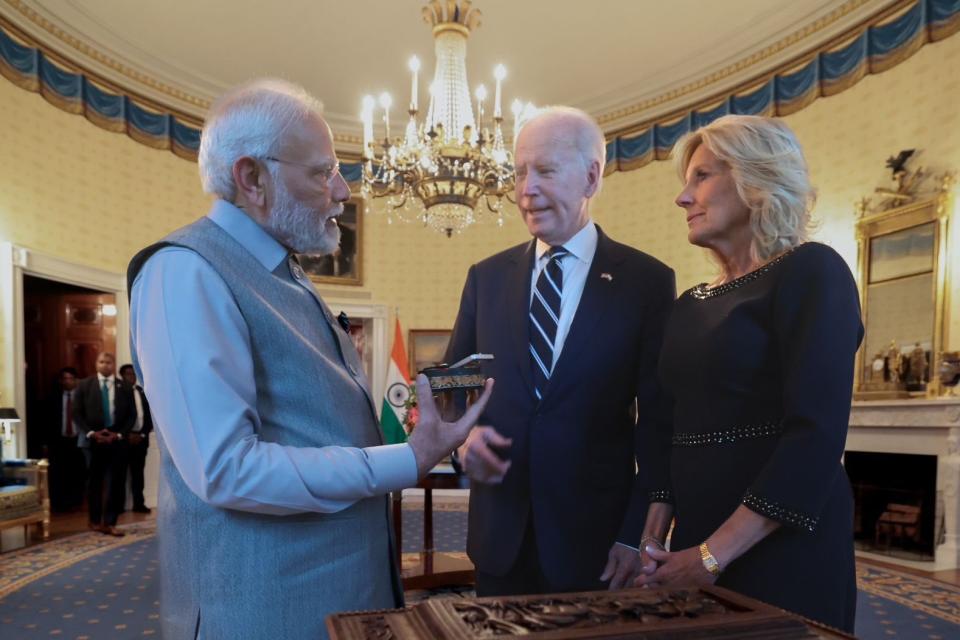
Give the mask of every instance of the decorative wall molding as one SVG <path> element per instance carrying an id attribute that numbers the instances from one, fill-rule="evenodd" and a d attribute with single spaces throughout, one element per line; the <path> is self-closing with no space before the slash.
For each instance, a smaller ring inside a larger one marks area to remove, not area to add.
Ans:
<path id="1" fill-rule="evenodd" d="M 192 109 L 198 109 L 201 114 L 209 108 L 210 102 L 191 91 L 176 87 L 159 79 L 154 73 L 127 63 L 104 51 L 95 42 L 69 32 L 35 9 L 36 3 L 20 0 L 4 0 L 14 13 L 22 17 L 17 23 L 24 34 L 23 28 L 29 25 L 31 37 L 44 34 L 38 42 L 50 42 L 59 45 L 62 52 L 65 47 L 72 54 L 64 56 L 77 64 L 84 59 L 86 66 L 91 66 L 90 70 L 102 77 L 121 78 L 123 86 L 129 83 L 134 86 L 141 86 L 156 96 L 155 101 L 172 107 L 178 104 L 183 105 L 188 112 Z"/>
<path id="2" fill-rule="evenodd" d="M 903 0 L 815 50 L 783 65 L 734 89 L 653 121 L 634 126 L 614 135 L 607 145 L 607 174 L 641 167 L 652 161 L 667 159 L 674 145 L 681 136 L 727 114 L 785 116 L 803 109 L 819 98 L 834 95 L 851 87 L 867 75 L 883 72 L 907 59 L 927 43 L 944 39 L 960 31 L 960 3 L 956 0 Z"/>
<path id="3" fill-rule="evenodd" d="M 854 402 L 849 423 L 851 427 L 898 428 L 918 427 L 923 428 L 960 428 L 960 397 L 929 400 L 922 399 L 883 401 L 862 401 Z"/>
<path id="4" fill-rule="evenodd" d="M 185 159 L 195 161 L 200 138 L 201 121 L 158 104 L 115 85 L 102 76 L 81 68 L 40 45 L 0 15 L 0 74 L 21 88 L 38 93 L 53 105 L 67 112 L 82 115 L 95 125 L 106 130 L 126 134 L 138 142 L 154 148 L 168 150 Z"/>
<path id="5" fill-rule="evenodd" d="M 960 31 L 960 0 L 901 0 L 820 47 L 725 92 L 650 121 L 633 125 L 609 136 L 607 147 L 607 174 L 636 169 L 654 161 L 668 158 L 674 144 L 682 135 L 726 114 L 788 115 L 804 108 L 820 97 L 831 96 L 851 87 L 868 74 L 880 73 L 902 62 L 926 44 L 942 40 Z M 202 123 L 192 116 L 178 112 L 109 82 L 105 77 L 61 57 L 0 16 L 0 73 L 16 85 L 41 94 L 48 102 L 70 113 L 81 114 L 99 127 L 124 134 L 153 148 L 170 150 L 182 158 L 195 161 Z M 356 154 L 344 153 L 342 171 L 349 182 L 360 180 L 361 168 Z"/>
<path id="6" fill-rule="evenodd" d="M 873 16 L 890 7 L 874 8 L 872 13 L 860 13 L 871 0 L 849 0 L 829 13 L 810 23 L 805 24 L 787 36 L 725 66 L 708 72 L 694 80 L 617 109 L 587 109 L 596 115 L 599 124 L 606 130 L 615 131 L 634 127 L 639 121 L 656 121 L 660 116 L 702 101 L 705 96 L 711 97 L 722 94 L 724 90 L 742 83 L 746 73 L 748 83 L 761 73 L 777 68 L 783 63 L 795 59 L 797 51 L 803 51 L 807 43 L 812 42 L 818 45 L 832 40 L 839 34 L 846 34 L 852 28 L 862 23 L 863 15 Z"/>

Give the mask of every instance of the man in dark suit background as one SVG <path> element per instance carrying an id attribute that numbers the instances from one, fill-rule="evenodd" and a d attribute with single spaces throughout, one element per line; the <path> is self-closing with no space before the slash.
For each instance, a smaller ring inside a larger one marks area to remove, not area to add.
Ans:
<path id="1" fill-rule="evenodd" d="M 47 414 L 45 418 L 47 432 L 46 439 L 50 461 L 50 488 L 51 506 L 54 511 L 67 511 L 82 504 L 87 471 L 83 454 L 78 445 L 79 428 L 73 417 L 73 406 L 76 398 L 77 372 L 72 366 L 60 369 L 56 388 L 45 404 Z"/>
<path id="2" fill-rule="evenodd" d="M 120 376 L 123 381 L 132 391 L 136 416 L 129 432 L 128 445 L 128 461 L 130 474 L 130 483 L 134 512 L 149 514 L 152 510 L 145 505 L 144 495 L 144 471 L 146 458 L 149 445 L 149 435 L 153 429 L 153 423 L 149 405 L 143 389 L 137 382 L 136 374 L 132 364 L 125 364 L 120 367 Z"/>
<path id="3" fill-rule="evenodd" d="M 87 436 L 91 445 L 91 463 L 89 471 L 88 496 L 90 526 L 92 530 L 115 536 L 126 535 L 115 526 L 125 498 L 125 487 L 127 436 L 136 417 L 131 389 L 114 377 L 115 360 L 112 354 L 100 353 L 96 362 L 97 374 L 81 381 L 77 388 L 74 416 L 79 427 Z"/>
<path id="4" fill-rule="evenodd" d="M 468 553 L 477 568 L 477 595 L 501 595 L 628 587 L 639 570 L 638 546 L 648 504 L 644 440 L 655 422 L 670 419 L 669 405 L 660 392 L 655 372 L 665 321 L 675 295 L 674 272 L 653 258 L 610 239 L 590 220 L 589 203 L 601 187 L 606 146 L 600 127 L 584 112 L 562 106 L 543 110 L 523 126 L 515 143 L 516 200 L 533 240 L 493 256 L 470 268 L 446 359 L 450 363 L 474 352 L 493 353 L 496 359 L 484 364 L 485 374 L 498 380 L 498 389 L 487 406 L 481 423 L 491 427 L 475 427 L 457 454 L 471 481 Z"/>

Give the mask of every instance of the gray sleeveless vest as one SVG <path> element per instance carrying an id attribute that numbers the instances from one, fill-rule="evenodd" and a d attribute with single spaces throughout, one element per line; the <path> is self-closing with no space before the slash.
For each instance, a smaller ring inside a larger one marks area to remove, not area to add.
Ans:
<path id="1" fill-rule="evenodd" d="M 201 501 L 184 483 L 167 452 L 162 426 L 157 430 L 161 456 L 158 520 L 161 581 L 161 611 L 164 636 L 173 640 L 200 637 L 205 640 L 274 638 L 314 640 L 327 637 L 324 620 L 329 613 L 347 610 L 391 608 L 402 604 L 387 496 L 365 499 L 338 513 L 276 516 L 218 508 Z M 177 245 L 191 249 L 207 260 L 225 281 L 246 322 L 250 336 L 255 374 L 261 440 L 297 447 L 341 446 L 364 447 L 382 444 L 382 437 L 360 359 L 350 339 L 334 320 L 320 297 L 293 280 L 286 260 L 270 273 L 239 243 L 205 216 L 137 254 L 128 267 L 128 291 L 146 260 L 163 246 Z"/>

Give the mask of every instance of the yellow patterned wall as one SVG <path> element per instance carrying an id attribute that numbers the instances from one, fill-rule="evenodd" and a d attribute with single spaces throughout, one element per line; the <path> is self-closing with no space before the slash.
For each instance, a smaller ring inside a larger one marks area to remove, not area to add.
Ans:
<path id="1" fill-rule="evenodd" d="M 804 148 L 819 195 L 814 217 L 820 225 L 813 238 L 836 248 L 856 273 L 857 250 L 854 229 L 853 203 L 879 186 L 887 186 L 889 171 L 883 167 L 885 159 L 902 149 L 915 148 L 923 151 L 914 162 L 937 171 L 960 169 L 960 94 L 960 37 L 954 37 L 926 46 L 907 61 L 882 74 L 868 76 L 846 92 L 818 100 L 805 109 L 784 119 L 796 132 Z M 610 175 L 595 209 L 595 218 L 614 236 L 657 256 L 675 268 L 680 290 L 712 278 L 713 269 L 702 253 L 686 246 L 683 212 L 672 203 L 680 186 L 670 162 L 657 162 L 633 172 Z M 948 269 L 955 287 L 960 285 L 960 208 L 955 203 L 951 233 L 952 259 Z M 945 341 L 947 349 L 960 349 L 960 296 L 953 297 Z"/>
<path id="2" fill-rule="evenodd" d="M 42 98 L 0 79 L 0 239 L 82 264 L 122 273 L 130 256 L 142 246 L 204 213 L 209 204 L 199 187 L 196 166 L 165 151 L 152 150 L 119 134 L 109 133 L 46 103 Z M 904 148 L 923 148 L 922 163 L 935 169 L 960 168 L 960 108 L 960 36 L 924 47 L 912 58 L 882 75 L 869 76 L 847 92 L 821 100 L 786 120 L 794 127 L 806 149 L 820 197 L 816 212 L 821 224 L 815 238 L 834 246 L 854 266 L 853 202 L 885 180 L 884 158 Z M 451 240 L 419 227 L 367 216 L 363 291 L 372 302 L 398 309 L 404 328 L 449 328 L 453 322 L 466 270 L 471 263 L 525 239 L 525 229 L 513 216 L 501 230 L 494 225 L 473 228 Z M 681 290 L 712 277 L 713 269 L 703 253 L 687 245 L 682 211 L 672 203 L 679 185 L 670 162 L 657 162 L 641 169 L 608 177 L 594 209 L 596 219 L 612 237 L 641 248 L 675 267 Z M 960 282 L 960 234 L 954 224 L 954 259 L 950 267 L 954 282 Z M 955 308 L 948 346 L 960 349 L 960 312 Z M 10 390 L 9 371 L 0 372 L 0 390 Z M 11 342 L 0 334 L 4 361 Z"/>
<path id="3" fill-rule="evenodd" d="M 68 114 L 50 105 L 36 93 L 27 92 L 0 77 L 0 239 L 75 263 L 121 273 L 137 248 L 190 220 L 197 210 L 205 208 L 206 198 L 197 186 L 197 167 L 168 153 L 150 149 L 121 135 L 105 131 L 75 115 Z M 6 367 L 0 367 L 0 389 L 6 402 L 13 399 L 13 375 Z M 0 334 L 0 363 L 9 362 L 13 348 L 10 336 Z M 2 318 L 0 331 L 6 330 L 8 319 Z"/>
<path id="4" fill-rule="evenodd" d="M 0 239 L 89 266 L 121 272 L 137 248 L 187 222 L 206 207 L 206 198 L 199 187 L 196 165 L 164 152 L 151 149 L 121 135 L 100 129 L 82 118 L 56 109 L 37 94 L 26 92 L 0 77 L 0 138 L 3 150 L 0 154 Z"/>

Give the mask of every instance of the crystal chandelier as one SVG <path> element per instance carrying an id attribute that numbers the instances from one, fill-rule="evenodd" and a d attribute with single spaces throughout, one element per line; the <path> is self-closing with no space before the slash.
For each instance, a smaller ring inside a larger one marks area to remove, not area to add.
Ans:
<path id="1" fill-rule="evenodd" d="M 467 41 L 471 31 L 480 25 L 481 13 L 467 0 L 432 0 L 422 10 L 424 21 L 432 26 L 435 43 L 436 66 L 425 121 L 418 122 L 418 76 L 421 62 L 415 57 L 410 60 L 412 82 L 409 118 L 402 136 L 391 137 L 390 120 L 391 97 L 385 93 L 380 96 L 379 105 L 382 110 L 383 138 L 374 142 L 374 114 L 377 104 L 371 95 L 363 99 L 361 118 L 363 125 L 363 161 L 362 196 L 369 201 L 384 199 L 378 209 L 403 220 L 418 220 L 450 237 L 487 215 L 492 215 L 501 226 L 503 199 L 513 202 L 514 172 L 512 153 L 506 148 L 502 131 L 501 84 L 506 75 L 504 65 L 497 65 L 494 75 L 496 81 L 492 124 L 484 120 L 487 92 L 483 85 L 476 88 L 476 120 L 471 102 L 466 70 Z M 534 109 L 515 100 L 512 107 L 515 123 Z"/>

